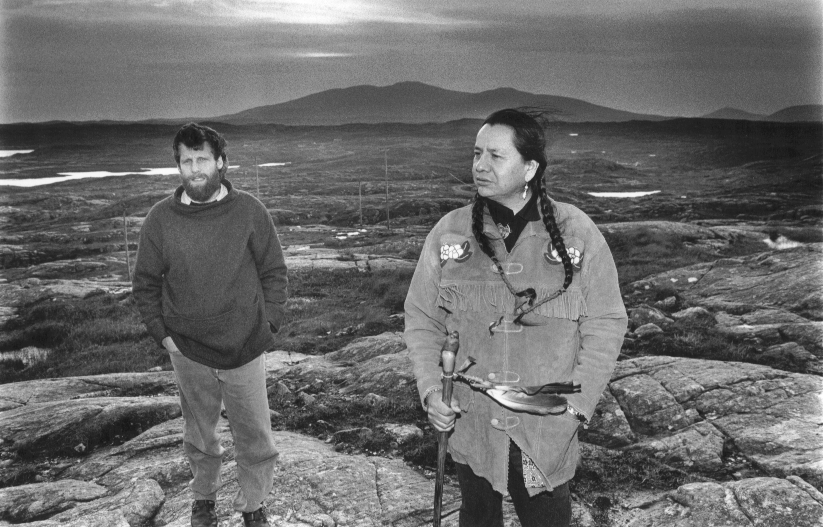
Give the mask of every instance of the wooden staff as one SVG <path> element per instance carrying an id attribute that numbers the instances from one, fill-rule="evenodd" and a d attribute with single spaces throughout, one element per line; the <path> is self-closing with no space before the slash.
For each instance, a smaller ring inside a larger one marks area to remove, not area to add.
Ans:
<path id="1" fill-rule="evenodd" d="M 453 380 L 456 356 L 459 346 L 459 335 L 457 331 L 451 331 L 441 351 L 442 371 L 442 401 L 446 406 L 451 407 Z M 449 432 L 438 432 L 438 451 L 434 506 L 433 527 L 441 527 L 441 513 L 445 466 L 445 462 L 448 446 L 448 438 Z"/>

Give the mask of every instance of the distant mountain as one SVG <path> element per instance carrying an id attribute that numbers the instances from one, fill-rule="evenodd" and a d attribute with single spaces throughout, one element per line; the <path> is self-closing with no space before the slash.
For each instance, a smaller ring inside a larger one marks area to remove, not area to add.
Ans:
<path id="1" fill-rule="evenodd" d="M 809 122 L 819 122 L 823 121 L 823 105 L 819 104 L 805 105 L 794 106 L 783 109 L 768 116 L 767 119 L 771 121 L 788 122 L 808 121 Z"/>
<path id="2" fill-rule="evenodd" d="M 727 107 L 702 116 L 703 118 L 716 119 L 739 120 L 780 122 L 819 122 L 823 121 L 823 105 L 801 105 L 786 108 L 769 115 L 755 114 L 732 108 Z"/>
<path id="3" fill-rule="evenodd" d="M 659 121 L 667 118 L 663 116 L 640 114 L 617 110 L 566 97 L 533 94 L 509 88 L 502 88 L 476 93 L 471 93 L 448 90 L 418 82 L 403 82 L 381 87 L 366 85 L 324 91 L 280 104 L 257 107 L 237 113 L 215 117 L 211 120 L 232 124 L 272 123 L 294 125 L 334 125 L 352 123 L 400 122 L 405 123 L 443 122 L 466 118 L 484 118 L 493 111 L 508 107 L 532 106 L 556 110 L 556 119 L 571 122 L 611 122 L 637 120 Z"/>
<path id="4" fill-rule="evenodd" d="M 766 115 L 755 114 L 734 108 L 726 107 L 702 116 L 703 118 L 716 119 L 741 120 L 747 120 L 756 121 L 765 119 Z"/>

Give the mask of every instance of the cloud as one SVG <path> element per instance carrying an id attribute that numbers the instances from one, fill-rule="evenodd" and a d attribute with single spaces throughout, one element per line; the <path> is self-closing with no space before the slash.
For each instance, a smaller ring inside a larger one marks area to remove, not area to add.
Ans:
<path id="1" fill-rule="evenodd" d="M 356 55 L 352 53 L 324 52 L 313 51 L 295 51 L 288 55 L 298 58 L 336 58 L 351 57 Z"/>
<path id="2" fill-rule="evenodd" d="M 195 24 L 220 25 L 244 23 L 258 23 L 319 26 L 370 23 L 447 26 L 461 24 L 461 20 L 438 14 L 428 9 L 415 9 L 413 5 L 397 0 L 148 0 L 6 0 L 1 11 L 6 15 L 21 16 L 37 16 L 72 20 L 121 21 L 125 20 L 179 24 Z"/>
<path id="3" fill-rule="evenodd" d="M 571 54 L 601 57 L 605 60 L 637 59 L 642 61 L 652 57 L 668 57 L 675 61 L 683 59 L 692 64 L 703 63 L 710 68 L 717 58 L 732 55 L 748 55 L 748 62 L 758 59 L 751 55 L 761 55 L 768 61 L 777 53 L 795 54 L 799 57 L 819 53 L 823 39 L 819 18 L 808 11 L 777 14 L 757 9 L 707 9 L 672 10 L 631 16 L 611 16 L 579 14 L 502 18 L 491 16 L 475 20 L 476 25 L 457 28 L 448 35 L 453 40 L 494 46 L 498 49 L 524 53 Z"/>

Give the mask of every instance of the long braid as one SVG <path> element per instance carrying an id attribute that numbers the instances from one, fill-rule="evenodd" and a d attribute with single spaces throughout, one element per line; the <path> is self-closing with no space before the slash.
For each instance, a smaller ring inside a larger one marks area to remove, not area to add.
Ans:
<path id="1" fill-rule="evenodd" d="M 484 217 L 485 200 L 478 192 L 475 196 L 472 211 L 472 231 L 482 251 L 494 261 L 496 262 L 496 257 L 489 241 L 483 231 L 484 223 Z"/>
<path id="2" fill-rule="evenodd" d="M 550 236 L 553 245 L 560 257 L 565 271 L 565 277 L 563 285 L 563 290 L 567 290 L 573 279 L 573 273 L 574 271 L 571 259 L 568 254 L 561 234 L 554 215 L 554 209 L 548 196 L 541 178 L 535 184 L 539 195 L 541 210 L 545 227 Z"/>

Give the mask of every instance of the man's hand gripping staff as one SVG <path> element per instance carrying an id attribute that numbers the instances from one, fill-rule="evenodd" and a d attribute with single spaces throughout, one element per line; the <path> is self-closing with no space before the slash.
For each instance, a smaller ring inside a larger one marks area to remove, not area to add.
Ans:
<path id="1" fill-rule="evenodd" d="M 451 331 L 441 351 L 442 375 L 442 398 L 438 402 L 436 396 L 428 398 L 433 400 L 428 404 L 428 411 L 429 419 L 438 431 L 438 452 L 435 490 L 433 527 L 441 527 L 441 512 L 445 465 L 445 461 L 448 445 L 448 432 L 454 427 L 455 412 L 460 412 L 459 408 L 452 408 L 451 401 L 452 397 L 453 379 L 456 357 L 459 346 L 459 336 L 457 331 Z M 439 402 L 438 409 L 432 409 Z"/>

